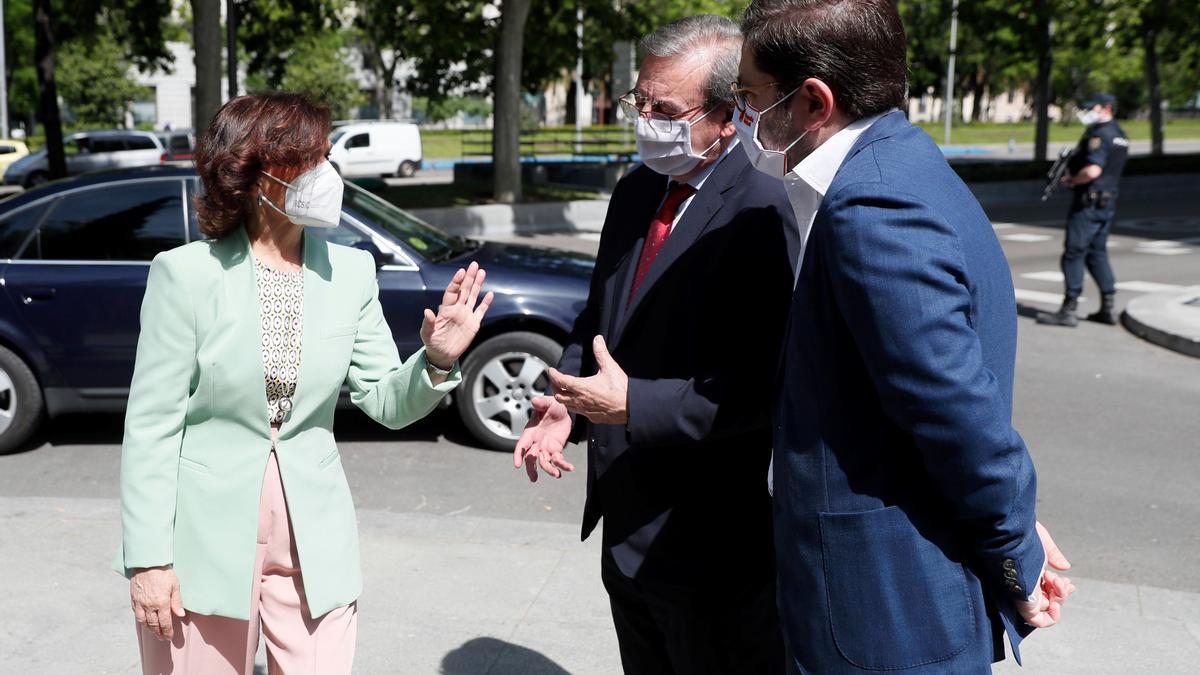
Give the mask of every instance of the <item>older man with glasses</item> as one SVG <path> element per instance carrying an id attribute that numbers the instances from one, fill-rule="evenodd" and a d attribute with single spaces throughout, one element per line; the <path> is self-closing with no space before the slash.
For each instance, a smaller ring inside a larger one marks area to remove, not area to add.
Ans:
<path id="1" fill-rule="evenodd" d="M 515 450 L 515 464 L 536 480 L 539 469 L 556 478 L 574 468 L 562 451 L 566 442 L 587 439 L 587 497 L 581 534 L 586 538 L 603 517 L 602 577 L 608 593 L 626 673 L 782 673 L 784 658 L 776 607 L 771 505 L 764 488 L 770 451 L 769 409 L 793 275 L 788 240 L 796 228 L 782 184 L 754 170 L 736 144 L 730 83 L 736 78 L 741 40 L 737 26 L 725 18 L 706 15 L 686 18 L 660 28 L 641 42 L 645 56 L 635 88 L 620 100 L 634 125 L 641 162 L 616 185 L 605 222 L 588 302 L 576 321 L 557 369 L 551 371 L 554 396 L 535 399 L 535 413 Z"/>

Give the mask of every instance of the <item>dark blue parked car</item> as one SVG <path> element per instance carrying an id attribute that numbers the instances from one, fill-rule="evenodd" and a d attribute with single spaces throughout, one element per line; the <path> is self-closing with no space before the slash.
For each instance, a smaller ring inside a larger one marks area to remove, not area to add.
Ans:
<path id="1" fill-rule="evenodd" d="M 98 173 L 51 183 L 0 202 L 0 453 L 20 448 L 44 420 L 69 411 L 123 411 L 131 377 L 139 326 L 138 316 L 150 261 L 158 252 L 201 238 L 191 200 L 199 184 L 192 168 L 151 167 Z M 529 399 L 545 389 L 547 365 L 557 362 L 565 334 L 585 302 L 593 259 L 587 255 L 525 246 L 490 243 L 446 235 L 350 182 L 346 185 L 341 228 L 311 232 L 334 242 L 371 251 L 379 263 L 380 299 L 401 354 L 408 355 L 418 348 L 422 308 L 435 306 L 454 271 L 474 259 L 488 271 L 488 286 L 497 296 L 472 350 L 463 359 L 464 380 L 453 400 L 466 426 L 482 444 L 495 449 L 509 449 L 529 418 Z"/>

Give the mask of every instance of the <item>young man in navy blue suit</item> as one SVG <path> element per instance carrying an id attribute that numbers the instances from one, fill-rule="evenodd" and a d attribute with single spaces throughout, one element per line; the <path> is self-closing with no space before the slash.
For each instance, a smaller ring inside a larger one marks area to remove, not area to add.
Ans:
<path id="1" fill-rule="evenodd" d="M 1035 627 L 1052 626 L 1072 588 L 1069 580 L 1043 568 L 1069 566 L 1035 518 L 1035 471 L 1025 444 L 1011 424 L 1017 313 L 1009 268 L 986 215 L 928 136 L 910 124 L 901 110 L 907 102 L 905 35 L 893 0 L 760 0 L 747 8 L 734 118 L 741 145 L 756 168 L 784 182 L 799 226 L 801 255 L 781 371 L 774 430 L 773 490 L 781 619 L 793 672 L 989 672 L 991 663 L 1004 658 L 1002 635 L 1007 632 L 1016 657 L 1020 640 Z"/>
<path id="2" fill-rule="evenodd" d="M 778 358 L 793 278 L 788 249 L 795 231 L 783 186 L 753 169 L 735 143 L 729 83 L 736 77 L 741 40 L 737 26 L 725 18 L 697 15 L 666 26 L 642 40 L 646 55 L 635 87 L 622 101 L 634 126 L 642 162 L 616 185 L 604 226 L 588 301 L 576 322 L 552 381 L 555 397 L 535 400 L 536 413 L 516 447 L 515 462 L 537 477 L 537 465 L 554 477 L 572 467 L 562 453 L 567 438 L 587 439 L 588 491 L 582 534 L 586 537 L 603 517 L 601 576 L 609 594 L 624 670 L 633 675 L 783 673 L 785 661 L 775 599 L 775 563 L 770 500 L 764 488 L 770 453 L 771 380 Z"/>

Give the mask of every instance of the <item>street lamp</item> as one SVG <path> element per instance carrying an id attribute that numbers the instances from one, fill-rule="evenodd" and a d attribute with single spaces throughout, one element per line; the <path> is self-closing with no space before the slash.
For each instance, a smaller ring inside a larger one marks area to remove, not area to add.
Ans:
<path id="1" fill-rule="evenodd" d="M 952 116 L 954 107 L 954 76 L 956 55 L 958 12 L 958 0 L 953 0 L 950 35 L 949 59 L 946 80 L 946 91 L 944 99 L 944 145 L 949 145 L 951 141 Z M 978 100 L 974 104 L 979 105 Z"/>

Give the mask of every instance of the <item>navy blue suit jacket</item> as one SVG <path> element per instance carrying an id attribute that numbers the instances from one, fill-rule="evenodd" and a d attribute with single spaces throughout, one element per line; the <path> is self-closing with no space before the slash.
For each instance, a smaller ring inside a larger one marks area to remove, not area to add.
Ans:
<path id="1" fill-rule="evenodd" d="M 1016 615 L 1011 602 L 1033 590 L 1045 557 L 1035 530 L 1035 473 L 1026 446 L 1011 424 L 1017 312 L 1009 267 L 986 215 L 930 138 L 897 111 L 880 118 L 858 139 L 835 177 L 816 216 L 793 298 L 776 412 L 774 493 L 781 618 L 795 665 L 805 672 L 826 673 L 903 670 L 952 673 L 983 672 L 1003 656 L 1002 632 L 1007 627 L 1014 649 L 1029 629 Z"/>
<path id="2" fill-rule="evenodd" d="M 682 584 L 712 583 L 713 577 L 759 584 L 775 575 L 770 500 L 764 488 L 771 444 L 770 416 L 775 376 L 793 278 L 784 231 L 795 223 L 782 184 L 752 169 L 744 153 L 736 148 L 717 165 L 679 219 L 635 296 L 630 298 L 633 277 L 650 223 L 667 190 L 668 179 L 641 165 L 632 170 L 616 185 L 605 221 L 587 305 L 575 323 L 558 368 L 565 373 L 591 376 L 597 370 L 592 347 L 593 336 L 603 335 L 614 358 L 629 377 L 627 425 L 604 425 L 577 418 L 575 440 L 588 439 L 588 492 L 581 535 L 586 538 L 603 516 L 603 544 L 626 576 Z"/>

